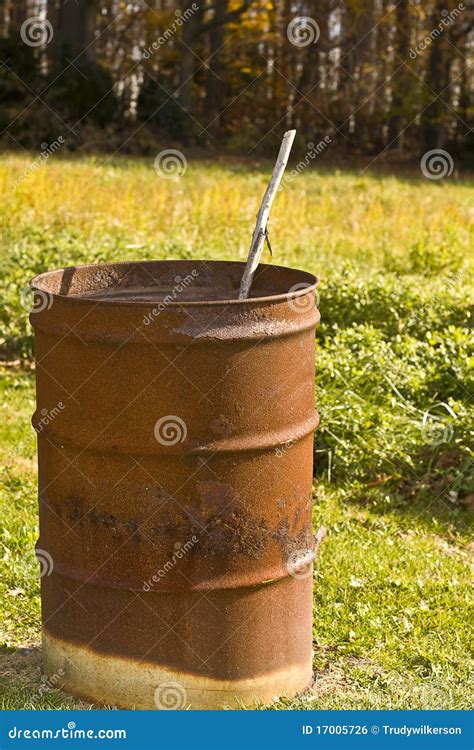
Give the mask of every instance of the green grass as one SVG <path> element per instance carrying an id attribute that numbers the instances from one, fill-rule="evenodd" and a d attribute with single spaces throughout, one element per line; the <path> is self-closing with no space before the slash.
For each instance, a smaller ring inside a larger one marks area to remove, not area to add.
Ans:
<path id="1" fill-rule="evenodd" d="M 294 701 L 277 704 L 276 708 L 469 708 L 472 703 L 470 646 L 473 481 L 472 446 L 472 288 L 469 284 L 473 232 L 473 183 L 327 171 L 307 171 L 284 187 L 272 211 L 270 232 L 275 262 L 307 269 L 321 276 L 320 303 L 322 318 L 316 347 L 318 408 L 323 418 L 315 440 L 315 526 L 324 525 L 328 531 L 315 571 L 314 625 L 316 681 L 313 689 Z M 1 369 L 1 554 L 3 559 L 0 594 L 4 611 L 1 691 L 4 708 L 64 708 L 80 705 L 57 691 L 40 692 L 39 625 L 39 588 L 31 553 L 36 536 L 35 436 L 29 421 L 34 405 L 34 377 L 28 365 L 33 342 L 20 296 L 32 275 L 45 269 L 95 260 L 157 258 L 245 258 L 257 205 L 269 175 L 264 165 L 190 163 L 186 175 L 177 181 L 160 180 L 147 160 L 119 160 L 102 164 L 94 159 L 49 162 L 10 191 L 29 164 L 28 157 L 5 157 L 0 161 L 1 219 L 1 254 L 5 287 L 1 345 L 3 359 L 23 363 Z"/>

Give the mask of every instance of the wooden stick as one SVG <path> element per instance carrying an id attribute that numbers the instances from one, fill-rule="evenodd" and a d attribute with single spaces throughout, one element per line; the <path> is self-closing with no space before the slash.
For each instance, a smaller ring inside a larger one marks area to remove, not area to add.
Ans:
<path id="1" fill-rule="evenodd" d="M 244 271 L 239 292 L 239 299 L 246 299 L 249 294 L 255 272 L 258 266 L 262 252 L 266 234 L 266 228 L 272 204 L 277 191 L 285 169 L 294 139 L 296 132 L 295 130 L 290 130 L 285 133 L 282 141 L 277 159 L 270 181 L 263 198 L 258 214 L 247 261 Z"/>

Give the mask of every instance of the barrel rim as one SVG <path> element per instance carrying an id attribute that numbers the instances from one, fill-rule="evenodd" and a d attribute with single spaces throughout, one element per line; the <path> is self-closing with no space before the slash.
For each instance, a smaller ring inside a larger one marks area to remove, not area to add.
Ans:
<path id="1" fill-rule="evenodd" d="M 84 264 L 77 266 L 68 266 L 44 272 L 33 277 L 29 283 L 29 287 L 34 291 L 45 293 L 54 299 L 56 298 L 73 302 L 88 302 L 97 305 L 117 306 L 119 307 L 130 306 L 148 308 L 155 303 L 148 301 L 136 300 L 96 298 L 92 296 L 76 296 L 52 292 L 46 282 L 61 272 L 72 269 L 97 269 L 102 271 L 119 266 L 154 265 L 165 263 L 187 264 L 192 263 L 203 263 L 207 265 L 226 265 L 241 266 L 243 270 L 246 265 L 244 261 L 197 259 L 165 259 L 149 260 L 145 259 L 134 261 L 124 261 L 88 264 Z M 320 282 L 320 278 L 302 269 L 272 264 L 259 264 L 258 269 L 273 268 L 283 272 L 290 272 L 300 276 L 299 282 L 295 280 L 295 286 L 307 280 L 308 286 L 301 289 L 265 296 L 251 297 L 244 299 L 194 300 L 184 300 L 166 303 L 169 308 L 224 306 L 245 306 L 271 302 L 286 302 L 315 292 Z"/>

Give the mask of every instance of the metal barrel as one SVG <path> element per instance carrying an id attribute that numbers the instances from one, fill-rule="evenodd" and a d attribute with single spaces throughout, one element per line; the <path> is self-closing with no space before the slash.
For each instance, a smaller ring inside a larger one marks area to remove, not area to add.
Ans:
<path id="1" fill-rule="evenodd" d="M 33 422 L 38 438 L 40 534 L 36 550 L 42 564 L 43 667 L 55 685 L 98 704 L 140 708 L 203 708 L 250 707 L 304 690 L 312 680 L 312 441 L 318 418 L 314 406 L 314 334 L 319 315 L 315 301 L 316 277 L 296 269 L 259 265 L 250 300 L 236 299 L 244 263 L 188 260 L 123 263 L 74 267 L 45 273 L 33 279 L 34 307 L 30 318 L 35 330 L 37 401 Z"/>

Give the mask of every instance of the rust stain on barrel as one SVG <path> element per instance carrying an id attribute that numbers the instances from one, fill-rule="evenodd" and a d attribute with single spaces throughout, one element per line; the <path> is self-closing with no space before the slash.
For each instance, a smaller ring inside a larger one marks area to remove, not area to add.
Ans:
<path id="1" fill-rule="evenodd" d="M 311 678 L 312 576 L 299 573 L 294 561 L 311 559 L 313 544 L 311 522 L 312 436 L 318 420 L 314 407 L 314 332 L 319 316 L 313 296 L 317 281 L 310 273 L 279 267 L 260 265 L 250 300 L 236 300 L 244 264 L 228 262 L 158 261 L 81 267 L 44 273 L 31 283 L 42 302 L 31 316 L 36 342 L 37 409 L 32 421 L 38 433 L 40 520 L 39 547 L 52 555 L 54 571 L 41 580 L 46 671 L 64 667 L 66 689 L 98 702 L 146 708 L 157 707 L 155 692 L 162 677 L 182 685 L 192 707 L 216 707 L 267 700 L 305 688 Z M 60 402 L 65 406 L 50 421 L 40 419 Z M 121 675 L 121 687 L 114 685 L 113 673 Z"/>

